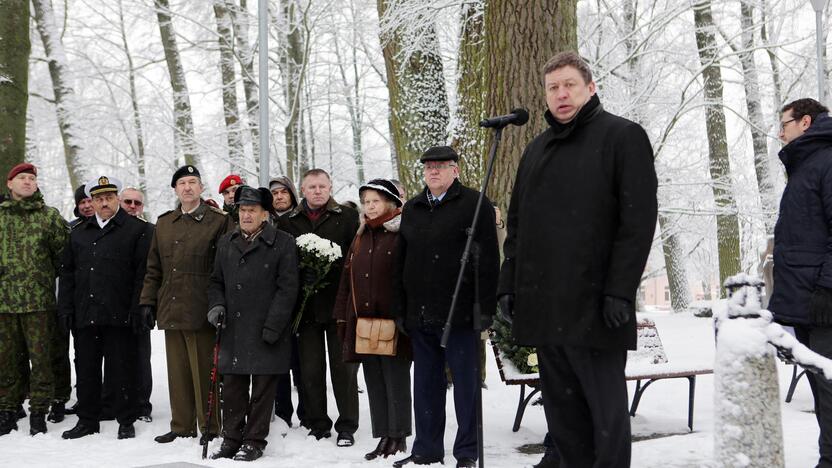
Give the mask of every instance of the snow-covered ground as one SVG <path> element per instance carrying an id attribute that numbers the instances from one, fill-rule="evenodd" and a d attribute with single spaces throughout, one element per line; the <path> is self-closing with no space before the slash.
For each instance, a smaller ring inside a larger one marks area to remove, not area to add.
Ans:
<path id="1" fill-rule="evenodd" d="M 19 430 L 0 438 L 0 467 L 106 467 L 139 466 L 181 462 L 210 466 L 238 466 L 244 462 L 201 460 L 201 448 L 195 439 L 178 440 L 166 445 L 154 443 L 153 437 L 168 431 L 170 414 L 162 332 L 153 331 L 154 392 L 152 398 L 154 409 L 152 423 L 136 422 L 137 438 L 130 440 L 116 440 L 117 422 L 101 422 L 101 433 L 73 441 L 61 440 L 60 433 L 74 426 L 77 418 L 70 416 L 60 424 L 48 424 L 49 433 L 30 438 L 27 418 L 19 422 Z M 687 380 L 683 379 L 656 382 L 646 391 L 632 425 L 634 437 L 632 467 L 694 467 L 709 466 L 713 451 L 713 376 L 697 377 L 695 405 L 694 433 L 689 433 L 686 426 Z M 491 467 L 522 467 L 534 465 L 542 455 L 521 453 L 517 449 L 523 445 L 541 443 L 546 430 L 542 407 L 530 405 L 518 433 L 511 432 L 519 391 L 517 386 L 507 387 L 500 380 L 493 357 L 489 349 L 487 376 L 488 390 L 484 390 L 485 464 Z M 371 438 L 367 395 L 360 394 L 361 425 L 356 435 L 356 446 L 349 448 L 336 448 L 334 438 L 318 441 L 306 437 L 306 429 L 290 428 L 285 438 L 280 435 L 281 421 L 274 422 L 264 457 L 254 463 L 260 466 L 289 467 L 375 467 L 390 466 L 393 459 L 365 461 L 362 455 L 375 447 L 377 441 Z M 713 332 L 711 319 L 656 312 L 645 315 L 656 322 L 670 363 L 712 363 L 714 354 Z M 816 464 L 818 431 L 808 384 L 802 379 L 791 403 L 782 405 L 786 460 L 788 467 L 807 467 Z M 451 451 L 456 428 L 453 414 L 453 401 L 449 392 L 446 437 L 446 466 L 454 466 Z M 791 377 L 791 368 L 780 364 L 781 402 Z M 218 448 L 219 440 L 212 442 L 211 452 Z M 330 397 L 329 407 L 334 413 L 334 399 Z M 358 382 L 364 388 L 362 372 Z"/>

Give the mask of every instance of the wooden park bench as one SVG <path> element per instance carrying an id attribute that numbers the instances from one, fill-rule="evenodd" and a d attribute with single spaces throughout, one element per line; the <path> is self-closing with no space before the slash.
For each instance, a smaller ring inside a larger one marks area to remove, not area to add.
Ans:
<path id="1" fill-rule="evenodd" d="M 654 382 L 667 379 L 684 378 L 689 381 L 688 415 L 688 428 L 693 432 L 693 418 L 696 375 L 713 374 L 712 366 L 696 366 L 681 367 L 670 364 L 665 353 L 654 322 L 644 318 L 637 323 L 637 349 L 628 353 L 627 365 L 625 370 L 626 380 L 637 382 L 630 409 L 630 415 L 635 416 L 640 401 L 646 389 Z M 509 361 L 503 361 L 499 350 L 492 340 L 492 347 L 501 379 L 507 385 L 520 385 L 520 395 L 513 427 L 514 433 L 519 430 L 525 410 L 529 403 L 540 390 L 539 374 L 521 374 Z M 527 396 L 527 388 L 532 390 Z"/>

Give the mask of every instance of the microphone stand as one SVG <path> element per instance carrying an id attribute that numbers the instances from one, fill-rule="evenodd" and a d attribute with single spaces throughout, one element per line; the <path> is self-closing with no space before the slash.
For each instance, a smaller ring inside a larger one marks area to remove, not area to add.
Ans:
<path id="1" fill-rule="evenodd" d="M 471 225 L 467 230 L 467 240 L 460 261 L 460 268 L 452 298 L 451 305 L 440 342 L 442 347 L 446 348 L 451 330 L 457 302 L 463 279 L 470 256 L 474 252 L 475 280 L 475 295 L 472 321 L 474 331 L 476 332 L 475 349 L 479 355 L 479 342 L 482 330 L 481 315 L 481 308 L 479 300 L 478 273 L 479 253 L 477 248 L 472 249 L 473 240 L 486 191 L 493 172 L 496 151 L 499 144 L 504 126 L 495 128 L 494 138 L 489 153 L 487 168 L 476 205 Z M 477 384 L 477 438 L 479 467 L 484 468 L 484 452 L 482 414 L 482 391 L 481 384 Z M 481 358 L 477 356 L 477 382 L 482 374 L 482 368 Z"/>

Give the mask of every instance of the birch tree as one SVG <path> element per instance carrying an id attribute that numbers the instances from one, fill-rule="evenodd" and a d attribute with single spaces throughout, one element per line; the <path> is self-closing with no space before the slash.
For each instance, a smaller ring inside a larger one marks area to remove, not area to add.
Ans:
<path id="1" fill-rule="evenodd" d="M 0 174 L 7 174 L 11 167 L 23 161 L 26 153 L 26 131 L 28 96 L 28 78 L 30 47 L 29 30 L 29 0 L 0 0 L 0 11 L 4 12 L 0 17 Z"/>
<path id="2" fill-rule="evenodd" d="M 234 44 L 232 29 L 231 16 L 225 0 L 213 0 L 213 8 L 216 20 L 220 55 L 219 66 L 222 84 L 222 91 L 223 113 L 226 130 L 226 136 L 231 172 L 239 173 L 243 164 L 244 152 L 242 143 L 236 86 L 237 86 L 235 69 Z"/>
<path id="3" fill-rule="evenodd" d="M 303 29 L 303 21 L 307 10 L 302 8 L 297 0 L 281 0 L 279 17 L 281 30 L 279 38 L 279 64 L 283 81 L 284 95 L 287 117 L 284 132 L 286 151 L 286 165 L 287 175 L 295 181 L 308 167 L 302 156 L 303 148 L 303 128 L 304 124 L 301 112 L 303 81 L 305 76 L 308 53 L 308 37 Z"/>
<path id="4" fill-rule="evenodd" d="M 133 57 L 127 38 L 123 8 L 123 0 L 118 0 L 119 28 L 120 35 L 127 65 L 127 75 L 129 87 L 129 91 L 132 113 L 132 119 L 134 134 L 134 139 L 131 143 L 131 149 L 134 155 L 139 176 L 139 188 L 143 193 L 147 193 L 146 158 L 145 150 L 144 133 L 139 106 L 139 99 L 136 87 L 136 68 Z"/>
<path id="5" fill-rule="evenodd" d="M 248 13 L 246 0 L 240 0 L 239 6 L 232 0 L 228 0 L 227 5 L 229 9 L 237 54 L 239 58 L 245 99 L 248 128 L 255 166 L 259 167 L 260 150 L 259 145 L 259 107 L 258 86 L 256 82 L 253 68 L 254 60 L 254 51 L 249 40 L 249 26 L 251 18 Z"/>

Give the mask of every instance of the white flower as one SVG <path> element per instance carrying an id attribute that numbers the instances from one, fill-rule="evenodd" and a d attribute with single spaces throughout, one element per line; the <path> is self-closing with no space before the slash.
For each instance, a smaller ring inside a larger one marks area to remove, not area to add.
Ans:
<path id="1" fill-rule="evenodd" d="M 530 353 L 527 357 L 527 364 L 531 367 L 537 367 L 538 365 L 538 358 L 536 353 Z"/>
<path id="2" fill-rule="evenodd" d="M 328 239 L 324 239 L 317 235 L 312 233 L 308 233 L 300 236 L 296 239 L 297 246 L 302 250 L 312 254 L 317 258 L 324 259 L 331 263 L 338 259 L 342 256 L 340 247 L 336 244 Z"/>

